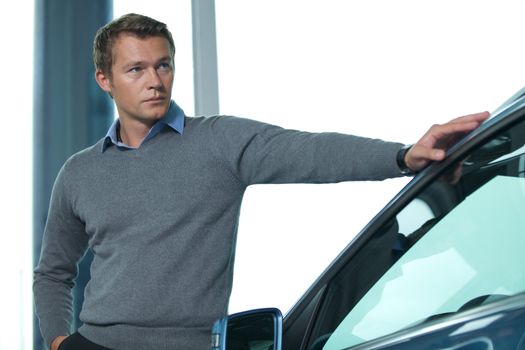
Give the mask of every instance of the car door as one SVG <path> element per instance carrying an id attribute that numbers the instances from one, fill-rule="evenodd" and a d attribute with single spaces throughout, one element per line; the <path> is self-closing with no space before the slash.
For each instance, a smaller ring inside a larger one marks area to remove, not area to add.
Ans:
<path id="1" fill-rule="evenodd" d="M 525 291 L 525 120 L 525 102 L 518 100 L 452 149 L 446 161 L 431 166 L 409 184 L 362 232 L 318 280 L 285 318 L 283 348 L 288 349 L 317 349 L 376 348 L 377 339 L 432 323 L 437 335 L 438 324 L 467 313 L 474 317 L 477 309 L 481 310 L 488 304 L 501 302 Z M 524 336 L 522 323 L 508 339 L 515 339 L 513 350 Z M 497 338 L 485 339 L 490 344 L 480 349 L 487 349 L 499 344 Z M 447 339 L 446 348 L 453 348 L 456 340 Z M 465 337 L 459 337 L 456 345 L 466 341 Z M 433 331 L 425 328 L 430 337 Z"/>

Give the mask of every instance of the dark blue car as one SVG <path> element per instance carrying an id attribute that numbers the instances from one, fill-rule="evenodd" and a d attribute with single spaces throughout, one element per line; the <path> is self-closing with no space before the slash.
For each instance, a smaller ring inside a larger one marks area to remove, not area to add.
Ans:
<path id="1" fill-rule="evenodd" d="M 212 338 L 212 349 L 268 350 L 273 349 L 299 350 L 382 349 L 459 349 L 464 350 L 525 349 L 525 89 L 514 96 L 479 128 L 456 144 L 443 162 L 432 164 L 417 176 L 367 225 L 325 271 L 283 319 L 277 309 L 256 310 L 230 316 L 216 322 Z M 269 280 L 267 288 L 274 288 Z"/>

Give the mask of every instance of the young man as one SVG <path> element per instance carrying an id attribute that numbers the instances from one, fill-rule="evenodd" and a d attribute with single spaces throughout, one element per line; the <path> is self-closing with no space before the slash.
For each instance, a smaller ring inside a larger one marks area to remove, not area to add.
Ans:
<path id="1" fill-rule="evenodd" d="M 119 116 L 104 138 L 91 147 L 72 156 L 62 167 L 54 185 L 39 264 L 35 271 L 34 290 L 36 308 L 43 336 L 52 349 L 207 349 L 212 323 L 226 312 L 232 284 L 233 259 L 239 212 L 244 191 L 252 183 L 329 183 L 354 180 L 379 180 L 421 170 L 430 162 L 443 159 L 446 149 L 458 136 L 474 129 L 489 115 L 485 112 L 456 119 L 444 125 L 435 125 L 412 147 L 403 149 L 402 144 L 333 133 L 308 133 L 284 129 L 251 120 L 225 116 L 187 117 L 171 98 L 173 80 L 175 47 L 170 33 L 164 24 L 147 17 L 131 14 L 117 19 L 99 30 L 94 45 L 96 79 L 101 88 L 113 97 Z M 80 317 L 84 325 L 70 336 L 71 308 L 71 288 L 77 272 L 77 263 L 89 247 L 95 255 Z"/>

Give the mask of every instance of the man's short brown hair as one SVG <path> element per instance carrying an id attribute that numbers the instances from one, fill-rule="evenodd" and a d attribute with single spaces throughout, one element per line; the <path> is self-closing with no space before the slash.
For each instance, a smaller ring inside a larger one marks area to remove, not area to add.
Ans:
<path id="1" fill-rule="evenodd" d="M 170 50 L 172 59 L 175 53 L 175 46 L 172 36 L 165 23 L 160 22 L 152 18 L 142 15 L 130 13 L 112 21 L 99 29 L 95 36 L 93 47 L 93 57 L 95 69 L 101 71 L 111 77 L 111 69 L 113 62 L 113 53 L 112 51 L 114 43 L 121 33 L 129 33 L 140 38 L 144 38 L 154 36 L 160 36 L 166 38 L 170 45 Z"/>

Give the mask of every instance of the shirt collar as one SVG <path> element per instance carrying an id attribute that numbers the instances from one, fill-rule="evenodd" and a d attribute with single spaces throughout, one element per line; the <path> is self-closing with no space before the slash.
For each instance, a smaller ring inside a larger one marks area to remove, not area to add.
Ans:
<path id="1" fill-rule="evenodd" d="M 184 111 L 173 101 L 171 101 L 169 109 L 165 116 L 154 125 L 144 139 L 141 144 L 154 137 L 166 126 L 168 126 L 174 131 L 182 135 L 184 130 L 184 117 L 185 119 Z M 117 140 L 117 131 L 120 122 L 119 119 L 115 119 L 108 130 L 104 139 L 102 146 L 102 153 L 110 146 L 115 145 L 119 147 L 131 149 L 132 148 Z"/>

